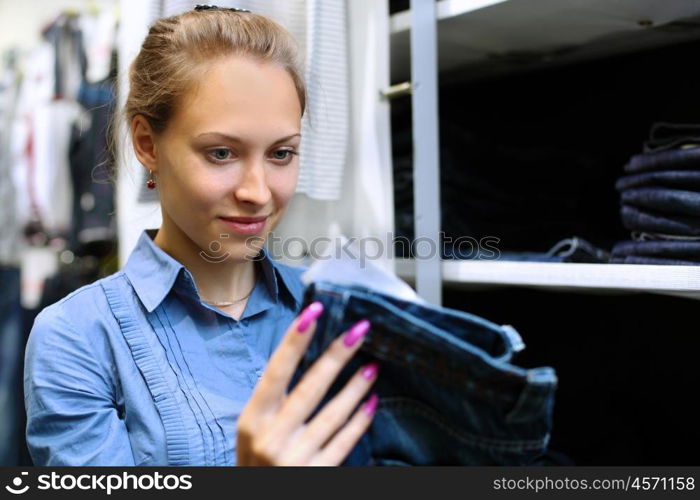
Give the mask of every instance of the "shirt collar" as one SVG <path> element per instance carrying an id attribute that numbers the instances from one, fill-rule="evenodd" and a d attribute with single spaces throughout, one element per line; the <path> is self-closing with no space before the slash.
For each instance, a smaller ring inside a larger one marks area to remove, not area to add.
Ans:
<path id="1" fill-rule="evenodd" d="M 154 229 L 146 229 L 141 234 L 134 249 L 125 264 L 124 271 L 140 300 L 148 312 L 152 312 L 165 298 L 174 286 L 181 281 L 188 294 L 199 298 L 194 279 L 187 268 L 155 244 L 153 240 L 158 230 Z M 295 287 L 287 281 L 291 277 L 285 272 L 281 272 L 279 263 L 274 260 L 265 247 L 263 247 L 258 262 L 262 270 L 259 277 L 265 283 L 268 294 L 274 303 L 278 302 L 280 297 L 280 281 L 293 300 L 298 301 Z M 246 316 L 256 312 L 251 310 Z"/>

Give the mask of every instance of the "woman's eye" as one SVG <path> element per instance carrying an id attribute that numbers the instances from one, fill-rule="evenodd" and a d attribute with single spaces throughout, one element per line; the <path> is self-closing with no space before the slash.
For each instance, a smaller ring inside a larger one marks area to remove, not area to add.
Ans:
<path id="1" fill-rule="evenodd" d="M 216 148 L 208 151 L 207 153 L 213 162 L 222 162 L 230 160 L 235 156 L 232 150 L 228 148 Z M 286 164 L 290 162 L 293 156 L 298 154 L 294 149 L 283 149 L 272 152 L 272 160 Z"/>
<path id="2" fill-rule="evenodd" d="M 292 160 L 291 159 L 292 156 L 298 154 L 297 152 L 293 150 L 286 149 L 284 150 L 278 150 L 273 153 L 274 160 L 278 160 L 283 161 L 288 159 Z"/>
<path id="3" fill-rule="evenodd" d="M 216 148 L 218 149 L 211 150 L 210 153 L 213 159 L 219 161 L 223 161 L 229 159 L 231 152 L 229 149 L 223 148 Z"/>

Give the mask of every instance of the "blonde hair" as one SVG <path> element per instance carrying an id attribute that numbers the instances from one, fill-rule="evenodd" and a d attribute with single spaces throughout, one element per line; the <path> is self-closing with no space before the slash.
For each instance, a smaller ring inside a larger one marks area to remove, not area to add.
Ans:
<path id="1" fill-rule="evenodd" d="M 306 90 L 295 40 L 285 28 L 267 17 L 249 12 L 239 12 L 222 9 L 191 11 L 158 20 L 152 25 L 137 56 L 130 66 L 129 75 L 130 88 L 123 113 L 130 124 L 136 115 L 143 115 L 156 133 L 163 132 L 181 96 L 193 88 L 210 62 L 218 58 L 234 55 L 251 57 L 263 62 L 275 63 L 286 70 L 294 82 L 303 115 L 306 105 Z"/>

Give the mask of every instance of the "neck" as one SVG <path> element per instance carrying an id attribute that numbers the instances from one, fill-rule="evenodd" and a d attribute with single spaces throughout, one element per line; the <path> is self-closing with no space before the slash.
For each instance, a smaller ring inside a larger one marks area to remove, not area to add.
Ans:
<path id="1" fill-rule="evenodd" d="M 172 224 L 168 224 L 164 216 L 163 224 L 154 238 L 154 243 L 163 250 L 181 263 L 189 270 L 193 277 L 201 298 L 206 301 L 225 302 L 236 300 L 250 294 L 256 282 L 255 263 L 251 260 L 233 260 L 227 259 L 221 262 L 205 259 L 200 255 L 201 249 L 177 227 Z"/>

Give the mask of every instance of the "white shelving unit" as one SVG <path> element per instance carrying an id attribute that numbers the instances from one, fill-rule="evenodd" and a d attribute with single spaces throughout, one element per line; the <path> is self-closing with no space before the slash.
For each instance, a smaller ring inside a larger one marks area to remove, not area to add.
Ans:
<path id="1" fill-rule="evenodd" d="M 661 46 L 698 38 L 700 25 L 700 3 L 696 0 L 439 0 L 436 4 L 436 16 L 438 20 L 438 62 L 442 80 L 453 70 L 462 70 L 468 66 L 474 77 L 489 72 L 509 72 L 541 65 L 549 66 Z M 391 15 L 391 78 L 393 83 L 410 79 L 410 10 Z"/>
<path id="2" fill-rule="evenodd" d="M 700 1 L 694 0 L 545 0 L 438 0 L 434 12 L 437 22 L 437 59 L 441 82 L 448 80 L 454 69 L 474 75 L 515 72 L 527 68 L 567 63 L 645 49 L 700 38 Z M 463 287 L 517 286 L 605 293 L 649 292 L 700 299 L 700 267 L 680 266 L 552 263 L 501 261 L 444 260 L 440 263 L 441 273 L 432 278 L 447 285 Z M 409 79 L 411 74 L 411 62 L 415 57 L 410 48 L 411 11 L 391 15 L 391 82 L 397 84 Z M 416 283 L 416 262 L 410 259 L 396 259 L 396 273 L 409 283 Z M 417 204 L 415 216 L 419 220 L 427 210 Z M 424 187 L 417 183 L 415 190 L 420 191 Z M 420 178 L 420 172 L 415 172 L 414 178 Z M 440 283 L 432 283 L 430 290 Z"/>
<path id="3" fill-rule="evenodd" d="M 540 288 L 579 291 L 623 293 L 628 292 L 648 292 L 680 296 L 700 300 L 700 267 L 683 266 L 598 264 L 528 262 L 464 260 L 443 260 L 441 269 L 443 283 L 454 286 L 471 287 L 512 285 Z M 396 264 L 397 275 L 409 283 L 413 283 L 415 274 L 415 261 L 411 259 L 397 259 Z"/>

